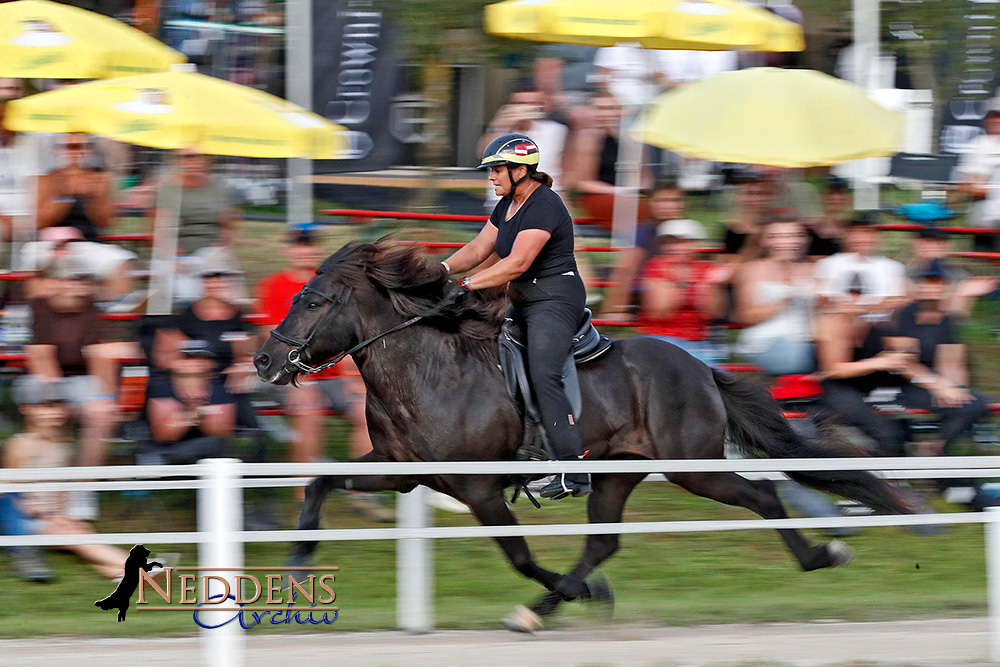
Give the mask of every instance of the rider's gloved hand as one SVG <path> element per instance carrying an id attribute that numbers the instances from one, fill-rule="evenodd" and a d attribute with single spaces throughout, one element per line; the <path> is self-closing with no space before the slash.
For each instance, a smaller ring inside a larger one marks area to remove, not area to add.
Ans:
<path id="1" fill-rule="evenodd" d="M 468 283 L 467 277 L 460 282 L 449 282 L 445 289 L 444 296 L 437 306 L 442 310 L 448 310 L 456 308 L 470 295 L 472 290 Z"/>

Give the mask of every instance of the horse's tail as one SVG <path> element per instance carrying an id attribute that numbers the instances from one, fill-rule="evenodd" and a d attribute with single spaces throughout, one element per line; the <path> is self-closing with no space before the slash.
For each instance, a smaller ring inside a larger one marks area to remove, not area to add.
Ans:
<path id="1" fill-rule="evenodd" d="M 776 458 L 824 458 L 844 456 L 845 454 L 819 438 L 805 437 L 795 432 L 783 416 L 781 408 L 765 388 L 752 381 L 713 369 L 715 382 L 721 394 L 726 411 L 728 436 L 746 454 L 757 457 Z M 793 480 L 817 489 L 857 501 L 878 511 L 896 513 L 914 513 L 918 509 L 898 490 L 868 471 L 840 471 L 790 472 L 786 474 Z"/>

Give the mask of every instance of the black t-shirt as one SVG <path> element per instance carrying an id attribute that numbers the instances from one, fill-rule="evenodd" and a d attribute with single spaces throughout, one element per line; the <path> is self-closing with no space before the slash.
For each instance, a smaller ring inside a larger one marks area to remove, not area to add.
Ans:
<path id="1" fill-rule="evenodd" d="M 222 320 L 201 320 L 195 313 L 193 307 L 190 305 L 176 317 L 176 326 L 187 338 L 205 341 L 216 356 L 218 370 L 223 370 L 232 364 L 234 356 L 233 343 L 239 341 L 246 340 L 249 335 L 249 329 L 239 312 L 230 318 Z"/>
<path id="2" fill-rule="evenodd" d="M 723 242 L 725 254 L 738 254 L 743 247 L 749 237 L 749 234 L 735 231 L 727 227 L 724 234 Z"/>
<path id="3" fill-rule="evenodd" d="M 841 245 L 839 239 L 819 236 L 813 229 L 808 230 L 809 240 L 807 255 L 813 257 L 817 256 L 822 257 L 831 256 L 841 252 Z"/>
<path id="4" fill-rule="evenodd" d="M 531 266 L 514 281 L 523 281 L 577 270 L 574 253 L 574 232 L 572 219 L 560 197 L 548 187 L 540 184 L 509 221 L 504 219 L 512 200 L 508 196 L 497 202 L 489 221 L 499 229 L 495 250 L 499 257 L 504 258 L 510 255 L 517 233 L 527 229 L 541 229 L 551 233 L 551 237 L 539 252 Z"/>
<path id="5" fill-rule="evenodd" d="M 940 345 L 953 344 L 957 342 L 955 334 L 953 320 L 945 314 L 939 323 L 933 324 L 917 323 L 916 318 L 919 307 L 919 303 L 912 303 L 899 311 L 896 321 L 896 328 L 894 335 L 905 337 L 914 338 L 919 341 L 920 351 L 919 360 L 922 365 L 928 368 L 934 368 L 936 347 Z"/>

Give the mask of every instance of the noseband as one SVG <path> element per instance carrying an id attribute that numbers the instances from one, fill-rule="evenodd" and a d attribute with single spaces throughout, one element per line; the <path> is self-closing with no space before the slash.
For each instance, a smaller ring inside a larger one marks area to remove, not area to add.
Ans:
<path id="1" fill-rule="evenodd" d="M 361 342 L 350 349 L 317 366 L 312 366 L 301 360 L 316 335 L 321 329 L 320 325 L 333 320 L 349 302 L 353 289 L 349 286 L 332 296 L 310 287 L 306 285 L 293 299 L 293 305 L 306 294 L 315 294 L 330 304 L 330 310 L 313 325 L 305 339 L 296 339 L 289 337 L 274 329 L 269 332 L 269 336 L 292 347 L 288 354 L 287 361 L 302 372 L 308 374 L 317 373 L 333 366 L 346 357 L 364 348 L 383 337 L 412 325 L 424 318 L 424 315 L 415 316 L 404 322 L 382 333 Z"/>

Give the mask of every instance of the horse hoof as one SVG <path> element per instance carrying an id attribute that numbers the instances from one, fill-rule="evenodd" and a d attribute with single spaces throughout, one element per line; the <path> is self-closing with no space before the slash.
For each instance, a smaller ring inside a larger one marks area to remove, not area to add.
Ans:
<path id="1" fill-rule="evenodd" d="M 586 582 L 590 592 L 589 601 L 601 603 L 613 609 L 615 601 L 614 591 L 611 583 L 608 577 L 602 572 L 597 571 Z"/>
<path id="2" fill-rule="evenodd" d="M 855 550 L 845 543 L 839 540 L 832 540 L 827 544 L 827 548 L 831 561 L 831 567 L 845 565 L 851 562 L 855 554 Z"/>
<path id="3" fill-rule="evenodd" d="M 504 618 L 502 622 L 506 629 L 511 631 L 532 634 L 536 631 L 542 628 L 543 624 L 542 618 L 537 614 L 528 608 L 522 605 L 518 605 L 511 614 Z"/>

